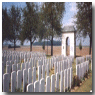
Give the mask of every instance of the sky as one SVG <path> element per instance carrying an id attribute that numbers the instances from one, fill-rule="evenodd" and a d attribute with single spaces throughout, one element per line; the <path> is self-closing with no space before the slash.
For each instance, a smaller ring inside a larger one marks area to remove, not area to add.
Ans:
<path id="1" fill-rule="evenodd" d="M 76 20 L 76 18 L 74 17 L 77 12 L 76 2 L 66 2 L 65 5 L 65 11 L 64 16 L 62 22 L 62 27 L 63 27 L 67 25 L 74 25 L 75 28 L 74 20 L 75 22 Z M 25 2 L 2 2 L 2 6 L 3 8 L 7 7 L 7 9 L 10 9 L 12 5 L 13 5 L 23 8 L 26 6 Z M 76 39 L 76 45 L 79 45 L 81 39 L 81 41 L 83 46 L 89 46 L 90 44 L 90 40 L 88 36 L 84 39 L 83 37 L 79 38 Z M 25 41 L 24 45 L 30 45 L 30 42 L 28 41 L 29 42 Z M 18 41 L 17 44 L 20 44 L 20 41 Z M 60 40 L 55 38 L 54 38 L 54 40 Z M 70 43 L 70 42 L 71 41 L 67 42 Z M 39 2 L 39 4 L 40 4 L 40 3 Z"/>

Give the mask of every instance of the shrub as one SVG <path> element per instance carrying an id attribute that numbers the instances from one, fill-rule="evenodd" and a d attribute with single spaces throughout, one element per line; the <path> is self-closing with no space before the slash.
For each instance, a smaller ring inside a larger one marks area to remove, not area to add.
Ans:
<path id="1" fill-rule="evenodd" d="M 81 79 L 80 81 L 78 77 L 78 76 L 75 75 L 73 78 L 73 82 L 72 87 L 79 86 L 80 86 Z"/>
<path id="2" fill-rule="evenodd" d="M 42 46 L 43 50 L 45 50 L 45 43 L 44 41 Z"/>
<path id="3" fill-rule="evenodd" d="M 81 51 L 82 47 L 81 41 L 80 40 L 79 48 Z"/>

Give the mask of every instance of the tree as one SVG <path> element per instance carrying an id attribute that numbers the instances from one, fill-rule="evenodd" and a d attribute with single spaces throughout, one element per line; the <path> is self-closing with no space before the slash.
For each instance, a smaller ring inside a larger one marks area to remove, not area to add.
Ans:
<path id="1" fill-rule="evenodd" d="M 38 31 L 39 41 L 45 40 L 44 41 L 42 47 L 44 47 L 45 50 L 45 44 L 44 43 L 46 38 L 48 40 L 48 35 L 49 37 L 48 33 L 49 35 L 48 31 L 49 33 L 48 29 L 49 30 L 45 21 L 46 19 L 44 16 L 44 15 L 41 8 L 40 7 L 39 16 L 39 20 Z M 47 42 L 47 50 L 48 48 L 48 41 Z M 46 51 L 48 52 L 48 50 Z M 48 54 L 49 53 L 47 53 L 47 54 Z"/>
<path id="2" fill-rule="evenodd" d="M 44 40 L 42 47 L 44 51 L 45 49 L 45 41 Z"/>
<path id="3" fill-rule="evenodd" d="M 36 3 L 34 3 L 26 2 L 26 6 L 23 10 L 23 18 L 22 31 L 22 36 L 24 34 L 25 35 L 24 39 L 26 39 L 30 41 L 30 51 L 32 51 L 32 45 L 36 39 L 37 38 L 37 34 L 38 22 L 39 18 L 38 13 L 38 7 Z"/>
<path id="4" fill-rule="evenodd" d="M 3 9 L 2 7 L 2 46 L 3 48 L 3 43 L 6 39 L 7 41 L 9 37 L 9 35 L 10 27 L 9 29 L 10 24 L 10 20 L 7 10 L 7 8 Z"/>
<path id="5" fill-rule="evenodd" d="M 77 19 L 75 23 L 76 23 L 76 27 L 79 34 L 82 34 L 84 38 L 88 35 L 89 35 L 90 41 L 89 55 L 90 54 L 91 54 L 92 40 L 92 3 L 90 2 L 81 2 L 77 3 L 77 5 L 78 11 L 76 17 Z"/>
<path id="6" fill-rule="evenodd" d="M 79 46 L 80 52 L 82 48 L 82 46 L 81 42 L 80 40 Z M 80 53 L 80 55 L 81 55 L 81 54 Z"/>
<path id="7" fill-rule="evenodd" d="M 9 38 L 8 39 L 12 42 L 14 43 L 14 49 L 15 51 L 16 42 L 19 38 L 20 33 L 21 29 L 21 12 L 20 8 L 16 7 L 13 5 L 12 5 L 9 12 L 10 21 L 10 25 Z"/>
<path id="8" fill-rule="evenodd" d="M 46 3 L 43 3 L 41 11 L 43 15 L 43 17 L 46 19 L 42 22 L 44 23 L 46 28 L 49 29 L 49 32 L 47 33 L 51 42 L 51 54 L 53 57 L 53 39 L 55 35 L 60 35 L 61 33 L 61 21 L 63 16 L 64 10 L 65 12 L 65 7 L 64 3 L 58 2 L 60 3 L 56 2 L 50 2 Z"/>

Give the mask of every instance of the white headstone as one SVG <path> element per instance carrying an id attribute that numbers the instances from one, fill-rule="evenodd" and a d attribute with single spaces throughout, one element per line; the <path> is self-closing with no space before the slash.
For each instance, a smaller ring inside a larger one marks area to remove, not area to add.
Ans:
<path id="1" fill-rule="evenodd" d="M 51 76 L 51 92 L 55 92 L 55 75 L 53 73 Z"/>
<path id="2" fill-rule="evenodd" d="M 27 92 L 35 92 L 33 91 L 34 87 L 33 83 L 31 83 L 27 85 Z"/>
<path id="3" fill-rule="evenodd" d="M 46 79 L 45 78 L 45 67 L 46 66 L 42 65 L 42 78 Z"/>
<path id="4" fill-rule="evenodd" d="M 39 93 L 40 92 L 45 92 L 45 81 L 43 77 L 40 81 Z"/>
<path id="5" fill-rule="evenodd" d="M 41 66 L 38 66 L 38 79 L 40 82 L 41 76 Z"/>
<path id="6" fill-rule="evenodd" d="M 6 74 L 3 74 L 3 92 L 9 92 L 9 78 L 10 78 L 8 73 L 4 73 Z"/>
<path id="7" fill-rule="evenodd" d="M 28 71 L 28 84 L 32 83 L 32 68 L 29 68 Z"/>
<path id="8" fill-rule="evenodd" d="M 57 71 L 59 74 L 59 62 L 57 62 Z"/>
<path id="9" fill-rule="evenodd" d="M 6 61 L 6 65 L 10 65 L 9 61 Z"/>
<path id="10" fill-rule="evenodd" d="M 48 75 L 46 78 L 46 92 L 50 92 L 50 77 Z"/>
<path id="11" fill-rule="evenodd" d="M 17 61 L 15 59 L 14 64 L 17 65 Z"/>
<path id="12" fill-rule="evenodd" d="M 49 76 L 49 64 L 46 65 L 47 71 L 47 76 Z"/>
<path id="13" fill-rule="evenodd" d="M 64 72 L 64 93 L 67 87 L 67 69 L 65 69 Z"/>
<path id="14" fill-rule="evenodd" d="M 23 72 L 23 92 L 26 92 L 27 80 L 27 76 L 28 74 L 26 69 L 24 69 Z"/>
<path id="15" fill-rule="evenodd" d="M 11 92 L 15 92 L 16 90 L 16 71 L 13 71 L 11 74 Z"/>
<path id="16" fill-rule="evenodd" d="M 33 84 L 36 80 L 36 69 L 37 68 L 33 67 Z"/>
<path id="17" fill-rule="evenodd" d="M 10 69 L 10 65 L 6 65 L 6 73 L 7 73 L 11 74 Z"/>
<path id="18" fill-rule="evenodd" d="M 54 74 L 56 74 L 56 61 L 54 64 Z"/>
<path id="19" fill-rule="evenodd" d="M 68 68 L 67 71 L 67 77 L 68 75 L 67 79 L 68 77 L 67 82 L 67 88 L 70 87 L 70 68 Z"/>
<path id="20" fill-rule="evenodd" d="M 16 71 L 16 65 L 14 63 L 12 66 L 12 72 L 15 71 Z"/>
<path id="21" fill-rule="evenodd" d="M 17 66 L 17 70 L 20 70 L 20 64 L 18 62 Z"/>
<path id="22" fill-rule="evenodd" d="M 72 82 L 73 80 L 71 79 L 73 78 L 72 74 L 73 76 L 72 71 L 72 66 L 70 69 L 70 89 L 72 86 Z"/>
<path id="23" fill-rule="evenodd" d="M 62 62 L 63 66 L 62 64 L 63 68 L 63 72 L 64 70 L 64 59 Z"/>
<path id="24" fill-rule="evenodd" d="M 32 62 L 29 62 L 29 67 L 27 68 L 32 68 Z"/>
<path id="25" fill-rule="evenodd" d="M 61 71 L 61 65 L 59 60 L 59 74 Z"/>
<path id="26" fill-rule="evenodd" d="M 57 71 L 56 76 L 56 90 L 58 93 L 59 87 L 59 73 Z"/>
<path id="27" fill-rule="evenodd" d="M 6 73 L 10 74 L 9 75 L 9 78 L 11 75 L 10 65 L 6 65 Z M 10 82 L 10 78 L 9 79 L 9 84 Z"/>
<path id="28" fill-rule="evenodd" d="M 60 92 L 63 92 L 63 76 L 64 72 L 62 71 L 61 70 L 61 74 L 60 78 L 61 76 L 60 81 Z"/>
<path id="29" fill-rule="evenodd" d="M 21 66 L 21 67 L 22 72 L 25 68 L 25 63 L 22 63 Z"/>
<path id="30" fill-rule="evenodd" d="M 22 83 L 22 72 L 23 71 L 19 70 L 17 72 L 17 89 L 21 89 Z"/>
<path id="31" fill-rule="evenodd" d="M 34 92 L 39 92 L 39 81 L 35 81 L 34 84 Z"/>
<path id="32" fill-rule="evenodd" d="M 26 61 L 25 65 L 25 69 L 28 70 L 28 63 Z"/>
<path id="33" fill-rule="evenodd" d="M 76 74 L 78 78 L 79 76 L 79 65 L 76 65 Z"/>

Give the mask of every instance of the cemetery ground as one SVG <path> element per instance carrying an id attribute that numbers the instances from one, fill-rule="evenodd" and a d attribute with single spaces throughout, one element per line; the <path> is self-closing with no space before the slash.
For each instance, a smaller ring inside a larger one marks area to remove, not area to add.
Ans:
<path id="1" fill-rule="evenodd" d="M 90 91 L 92 88 L 92 75 L 91 66 L 91 62 L 89 65 L 89 71 L 88 75 L 85 75 L 85 78 L 82 79 L 80 83 L 78 83 L 77 78 L 76 75 L 76 60 L 74 57 L 74 62 L 72 63 L 73 75 L 73 81 L 76 81 L 77 81 L 77 82 L 74 83 L 76 84 L 73 84 L 71 90 L 65 91 L 68 92 L 90 92 Z M 61 47 L 54 47 L 54 53 L 55 57 L 57 55 L 61 55 L 60 52 L 61 54 L 61 49 L 60 51 Z M 27 50 L 25 51 L 29 51 L 29 46 L 28 48 L 24 47 L 19 48 L 16 48 L 16 51 L 20 51 L 22 49 L 22 51 Z M 51 77 L 52 74 L 54 74 L 54 67 L 50 70 L 49 71 L 49 76 Z M 22 83 L 22 90 L 18 90 L 15 92 L 23 92 L 23 81 Z M 38 80 L 38 76 L 37 73 L 38 75 L 38 70 L 36 70 L 36 80 Z M 58 93 L 60 90 L 60 76 L 59 79 L 59 86 Z M 39 48 L 41 53 L 42 52 L 44 51 L 41 49 L 41 45 Z M 47 55 L 47 59 L 50 58 L 52 57 L 49 55 Z M 9 48 L 5 47 L 2 49 L 9 50 L 7 49 Z M 10 87 L 9 91 L 11 92 L 11 84 Z M 37 47 L 36 46 L 35 51 L 39 49 L 36 49 L 39 47 Z M 4 71 L 5 73 L 6 71 L 6 67 Z M 46 71 L 45 73 L 45 77 L 46 79 Z M 58 92 L 56 90 L 55 88 L 55 92 Z M 45 84 L 46 84 L 46 80 L 45 79 Z M 23 59 L 22 62 L 20 63 L 23 63 Z M 11 50 L 13 49 L 8 49 Z M 85 56 L 88 54 L 84 55 Z M 48 48 L 50 49 L 50 47 Z M 50 54 L 50 50 L 49 51 Z"/>
<path id="2" fill-rule="evenodd" d="M 92 75 L 91 66 L 91 62 L 89 65 L 89 71 L 87 79 L 86 76 L 77 87 L 77 85 L 71 89 L 71 92 L 89 92 L 92 88 Z M 72 65 L 73 71 L 73 80 L 75 75 L 76 77 L 76 59 L 74 59 L 74 61 Z"/>
<path id="3" fill-rule="evenodd" d="M 72 87 L 72 89 L 66 92 L 89 92 L 92 88 L 92 75 L 91 66 L 91 62 L 89 66 L 89 71 L 88 78 L 85 77 L 81 82 L 79 86 L 75 85 L 76 86 Z M 76 59 L 74 59 L 74 61 L 72 65 L 73 69 L 73 80 L 75 75 L 76 77 Z M 50 75 L 54 74 L 54 66 L 49 72 L 49 76 L 52 76 Z M 23 81 L 22 84 L 22 90 L 18 90 L 15 92 L 22 92 L 23 90 Z M 36 81 L 37 79 L 38 81 L 38 75 L 36 75 Z M 10 87 L 9 91 L 11 92 L 11 84 Z M 38 70 L 36 70 L 36 74 L 38 73 Z M 5 73 L 6 71 L 6 67 L 4 71 Z M 45 73 L 45 79 L 46 77 L 46 71 Z M 47 55 L 47 58 L 50 58 L 51 56 L 48 57 Z M 58 92 L 56 90 L 55 88 L 55 92 Z M 59 82 L 59 86 L 60 88 L 60 84 Z M 23 59 L 22 62 L 23 64 Z M 60 81 L 60 78 L 59 79 Z M 45 83 L 46 85 L 46 82 Z M 60 89 L 59 90 L 60 92 Z"/>

